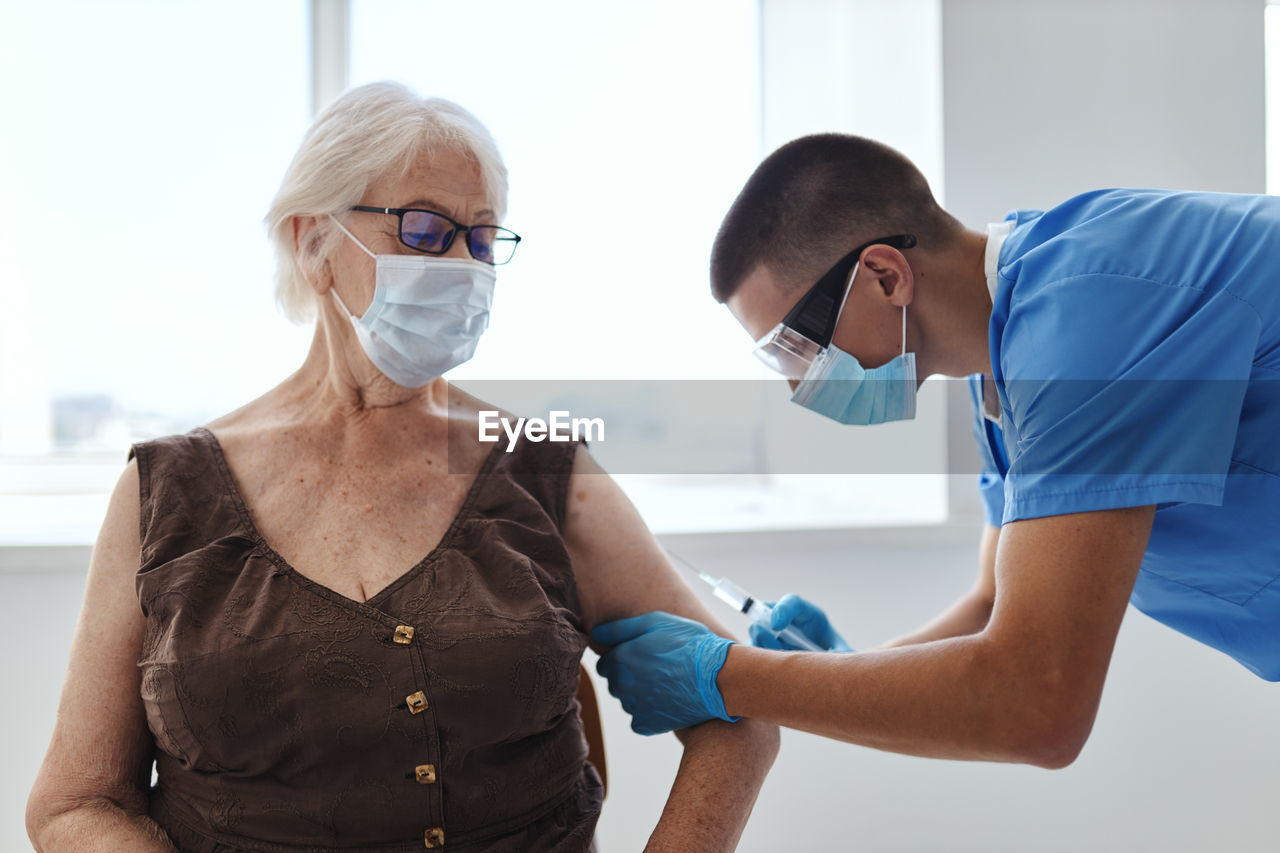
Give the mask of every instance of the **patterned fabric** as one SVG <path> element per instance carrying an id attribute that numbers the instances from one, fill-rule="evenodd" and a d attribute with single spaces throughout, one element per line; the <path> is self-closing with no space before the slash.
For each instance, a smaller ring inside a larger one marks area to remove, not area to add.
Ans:
<path id="1" fill-rule="evenodd" d="M 157 748 L 157 783 L 151 792 L 151 813 L 182 851 L 420 850 L 443 837 L 448 849 L 470 851 L 589 851 L 602 797 L 599 777 L 588 763 L 575 694 L 584 637 L 576 588 L 560 531 L 575 444 L 518 444 L 513 454 L 495 444 L 442 542 L 415 567 L 366 602 L 357 602 L 300 575 L 261 538 L 250 517 L 214 435 L 199 429 L 135 446 L 141 483 L 141 564 L 135 585 L 146 620 L 141 694 Z"/>

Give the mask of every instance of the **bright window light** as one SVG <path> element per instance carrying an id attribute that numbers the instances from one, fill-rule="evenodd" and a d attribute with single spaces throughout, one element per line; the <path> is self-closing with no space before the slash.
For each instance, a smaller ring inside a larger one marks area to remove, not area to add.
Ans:
<path id="1" fill-rule="evenodd" d="M 273 261 L 261 219 L 309 119 L 308 3 L 231 0 L 219 4 L 63 1 L 12 7 L 0 32 L 0 64 L 7 128 L 0 140 L 0 271 L 5 303 L 0 324 L 0 544 L 85 544 L 93 539 L 129 442 L 187 429 L 256 398 L 298 367 L 311 332 L 283 321 L 273 303 Z M 486 3 L 481 27 L 455 1 L 352 0 L 350 84 L 390 78 L 463 103 L 493 130 L 512 174 L 508 224 L 526 238 L 515 263 L 501 270 L 493 320 L 474 360 L 450 375 L 464 384 L 489 379 L 760 379 L 769 375 L 750 355 L 751 342 L 726 309 L 710 299 L 706 263 L 719 220 L 776 134 L 831 128 L 883 136 L 931 168 L 942 159 L 913 146 L 932 145 L 936 58 L 919 64 L 933 107 L 916 98 L 899 119 L 862 98 L 878 84 L 839 51 L 814 51 L 782 32 L 765 45 L 760 20 L 776 20 L 781 4 L 748 0 L 622 4 L 561 0 L 552 6 L 509 0 Z M 788 417 L 818 417 L 790 409 L 782 386 L 755 417 L 716 437 L 715 451 L 735 456 L 737 500 L 707 500 L 722 482 L 639 482 L 634 491 L 657 529 L 723 529 L 933 521 L 946 513 L 939 487 L 890 489 L 872 478 L 849 488 L 770 465 L 786 446 L 826 440 L 794 431 Z M 768 81 L 843 79 L 844 89 L 800 104 Z M 936 0 L 917 0 L 896 24 L 916 33 L 933 33 Z M 925 57 L 938 53 L 935 34 L 918 47 Z M 672 447 L 698 455 L 697 445 L 672 439 Z"/>
<path id="2" fill-rule="evenodd" d="M 643 3 L 602 3 L 597 0 L 562 0 L 554 4 L 499 0 L 484 4 L 483 26 L 447 25 L 466 16 L 455 2 L 356 0 L 351 7 L 351 84 L 394 78 L 425 94 L 451 98 L 475 114 L 493 132 L 510 170 L 511 196 L 507 224 L 525 238 L 512 265 L 500 269 L 492 322 L 473 361 L 450 374 L 452 379 L 570 379 L 743 378 L 763 376 L 749 354 L 750 342 L 729 313 L 709 297 L 708 254 L 721 217 L 760 158 L 757 13 L 756 0 L 655 0 Z M 428 31 L 405 22 L 444 22 Z"/>
<path id="3" fill-rule="evenodd" d="M 0 274 L 4 302 L 0 327 L 0 542 L 89 542 L 101 520 L 106 491 L 119 473 L 130 441 L 188 428 L 259 395 L 297 366 L 305 353 L 306 337 L 281 318 L 273 304 L 271 256 L 261 219 L 307 121 L 306 4 L 233 0 L 211 4 L 85 1 L 8 4 L 0 32 L 0 100 L 5 106 L 5 132 L 0 138 Z"/>
<path id="4" fill-rule="evenodd" d="M 730 423 L 695 417 L 667 400 L 651 443 L 668 468 L 651 476 L 619 462 L 608 442 L 596 447 L 597 458 L 619 478 L 652 528 L 664 532 L 935 522 L 946 516 L 944 477 L 806 476 L 779 460 L 778 445 L 838 448 L 835 455 L 876 443 L 793 409 L 785 387 L 750 355 L 751 342 L 729 312 L 710 297 L 707 271 L 710 249 L 722 217 L 767 148 L 813 130 L 842 130 L 883 135 L 932 165 L 940 160 L 940 105 L 927 98 L 941 90 L 928 76 L 938 61 L 921 61 L 918 90 L 937 107 L 935 128 L 921 100 L 876 99 L 879 56 L 852 63 L 844 50 L 816 48 L 809 39 L 826 24 L 838 31 L 894 28 L 895 37 L 910 32 L 926 55 L 938 53 L 932 0 L 915 0 L 910 13 L 829 3 L 813 10 L 819 25 L 806 30 L 796 16 L 752 0 L 657 0 L 639 5 L 566 0 L 552 6 L 509 0 L 488 3 L 485 28 L 458 27 L 426 42 L 408 19 L 448 20 L 456 7 L 446 2 L 359 0 L 352 3 L 351 84 L 393 78 L 465 105 L 492 130 L 509 165 L 512 191 L 507 224 L 527 238 L 513 264 L 500 270 L 492 322 L 475 359 L 450 376 L 495 405 L 515 407 L 514 394 L 477 380 L 564 380 L 773 379 L 756 410 Z M 695 469 L 713 456 L 736 474 L 683 477 L 661 474 Z M 859 470 L 855 462 L 833 462 L 831 470 Z M 907 436 L 888 428 L 872 439 Z"/>

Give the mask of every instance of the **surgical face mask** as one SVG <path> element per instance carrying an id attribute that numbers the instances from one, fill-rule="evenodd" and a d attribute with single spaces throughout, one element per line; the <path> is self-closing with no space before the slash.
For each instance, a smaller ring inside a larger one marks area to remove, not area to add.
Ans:
<path id="1" fill-rule="evenodd" d="M 334 224 L 376 261 L 374 298 L 364 314 L 357 317 L 347 308 L 333 286 L 329 290 L 351 319 L 362 348 L 373 364 L 391 380 L 405 387 L 420 387 L 470 359 L 488 323 L 496 276 L 492 266 L 476 260 L 374 254 L 333 217 Z"/>
<path id="2" fill-rule="evenodd" d="M 906 352 L 906 306 L 902 310 L 902 349 L 899 356 L 879 367 L 866 370 L 854 356 L 839 349 L 832 342 L 820 351 L 809 365 L 792 396 L 792 402 L 847 425 L 869 425 L 914 418 L 916 409 L 916 380 L 915 353 Z M 856 265 L 852 272 L 832 330 L 842 314 L 857 269 Z"/>

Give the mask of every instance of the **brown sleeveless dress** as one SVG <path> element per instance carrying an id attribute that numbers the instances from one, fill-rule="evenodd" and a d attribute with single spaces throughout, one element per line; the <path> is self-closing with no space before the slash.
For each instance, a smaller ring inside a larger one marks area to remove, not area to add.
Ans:
<path id="1" fill-rule="evenodd" d="M 141 484 L 141 565 L 135 582 L 147 629 L 139 663 L 147 722 L 155 740 L 158 781 L 150 792 L 150 813 L 181 851 L 327 851 L 395 853 L 429 848 L 520 853 L 590 850 L 603 796 L 600 779 L 589 763 L 575 698 L 580 658 L 586 643 L 570 560 L 560 533 L 575 445 L 518 443 L 514 452 L 495 444 L 441 543 L 416 566 L 366 602 L 354 601 L 298 574 L 264 541 L 251 520 L 216 438 L 205 429 L 135 445 Z"/>

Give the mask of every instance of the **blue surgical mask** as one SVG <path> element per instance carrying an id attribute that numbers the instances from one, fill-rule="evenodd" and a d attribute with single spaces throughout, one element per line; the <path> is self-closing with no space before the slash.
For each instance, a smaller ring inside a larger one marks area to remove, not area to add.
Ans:
<path id="1" fill-rule="evenodd" d="M 374 254 L 334 218 L 334 224 L 376 261 L 375 288 L 372 302 L 362 315 L 356 316 L 345 306 L 335 287 L 329 289 L 344 312 L 350 315 L 359 343 L 371 362 L 388 378 L 404 387 L 420 387 L 471 358 L 488 323 L 495 282 L 494 266 L 470 259 Z"/>
<path id="2" fill-rule="evenodd" d="M 917 383 L 914 352 L 906 353 L 906 309 L 904 305 L 903 310 L 902 353 L 887 363 L 872 369 L 865 369 L 855 357 L 830 344 L 815 357 L 793 393 L 792 402 L 844 424 L 853 425 L 870 425 L 892 421 L 913 419 L 915 415 Z"/>

